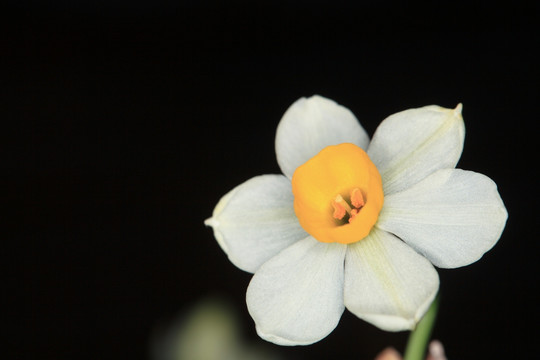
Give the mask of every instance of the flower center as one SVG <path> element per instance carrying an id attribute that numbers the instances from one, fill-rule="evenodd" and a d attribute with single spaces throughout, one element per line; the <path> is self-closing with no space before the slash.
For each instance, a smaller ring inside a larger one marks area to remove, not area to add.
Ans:
<path id="1" fill-rule="evenodd" d="M 355 218 L 359 211 L 365 204 L 363 196 L 359 188 L 354 188 L 351 192 L 350 197 L 350 201 L 353 206 L 352 208 L 347 201 L 340 195 L 338 194 L 332 202 L 333 212 L 333 218 L 339 220 L 348 220 L 349 223 Z"/>
<path id="2" fill-rule="evenodd" d="M 376 222 L 384 201 L 381 178 L 377 169 L 363 150 L 354 144 L 345 143 L 338 145 L 326 147 L 318 154 L 296 169 L 292 179 L 292 189 L 294 196 L 294 209 L 301 226 L 313 237 L 322 242 L 335 242 L 347 244 L 357 242 L 367 236 Z"/>

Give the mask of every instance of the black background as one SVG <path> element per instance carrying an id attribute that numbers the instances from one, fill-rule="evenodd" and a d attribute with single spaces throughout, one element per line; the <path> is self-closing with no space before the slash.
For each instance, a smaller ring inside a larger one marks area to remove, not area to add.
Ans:
<path id="1" fill-rule="evenodd" d="M 2 14 L 2 79 L 0 109 L 6 128 L 3 186 L 8 210 L 4 238 L 6 315 L 3 352 L 15 359 L 148 359 L 154 331 L 208 296 L 225 297 L 241 317 L 247 341 L 264 344 L 286 359 L 372 359 L 385 345 L 403 349 L 407 333 L 385 333 L 346 312 L 336 330 L 321 342 L 307 347 L 280 348 L 258 339 L 244 303 L 245 291 L 251 276 L 232 266 L 203 222 L 223 194 L 254 175 L 279 172 L 273 149 L 274 131 L 285 109 L 299 97 L 321 94 L 350 108 L 371 135 L 383 118 L 399 110 L 431 104 L 452 107 L 461 101 L 467 131 L 464 152 L 458 167 L 484 173 L 496 181 L 510 216 L 500 242 L 478 262 L 462 269 L 441 270 L 441 308 L 434 336 L 444 342 L 450 359 L 510 359 L 530 356 L 538 333 L 528 326 L 538 322 L 537 268 L 538 238 L 536 227 L 537 131 L 532 128 L 538 117 L 538 38 L 534 24 L 539 20 L 536 4 L 512 2 L 495 9 L 487 2 L 464 5 L 432 2 L 412 6 L 392 3 L 353 5 L 341 1 L 288 3 L 168 2 L 118 1 L 11 4 Z"/>

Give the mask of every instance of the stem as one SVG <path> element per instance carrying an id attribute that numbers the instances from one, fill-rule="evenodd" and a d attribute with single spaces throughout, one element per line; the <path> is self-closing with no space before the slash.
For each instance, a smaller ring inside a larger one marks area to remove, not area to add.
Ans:
<path id="1" fill-rule="evenodd" d="M 415 329 L 410 334 L 405 351 L 404 360 L 423 360 L 425 356 L 427 345 L 429 341 L 438 309 L 439 296 L 438 293 L 427 312 L 417 325 Z"/>

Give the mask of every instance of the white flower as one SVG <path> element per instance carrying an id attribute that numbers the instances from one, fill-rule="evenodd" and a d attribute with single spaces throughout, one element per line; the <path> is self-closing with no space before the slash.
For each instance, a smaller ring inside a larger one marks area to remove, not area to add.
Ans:
<path id="1" fill-rule="evenodd" d="M 455 168 L 463 149 L 464 127 L 460 104 L 455 110 L 432 106 L 407 110 L 390 116 L 381 123 L 371 141 L 355 117 L 348 109 L 320 96 L 297 100 L 285 113 L 277 129 L 275 145 L 278 163 L 284 174 L 257 176 L 236 187 L 220 200 L 207 224 L 213 228 L 215 237 L 232 262 L 241 269 L 254 274 L 247 291 L 247 304 L 259 335 L 266 340 L 283 345 L 311 344 L 327 336 L 336 326 L 345 308 L 360 318 L 388 331 L 412 329 L 429 307 L 438 290 L 439 280 L 435 267 L 454 268 L 475 262 L 498 241 L 505 225 L 507 213 L 494 182 L 484 175 Z"/>

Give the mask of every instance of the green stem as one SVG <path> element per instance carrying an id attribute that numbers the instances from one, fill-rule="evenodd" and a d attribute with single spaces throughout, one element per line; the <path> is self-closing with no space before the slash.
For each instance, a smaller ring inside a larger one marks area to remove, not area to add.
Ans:
<path id="1" fill-rule="evenodd" d="M 438 293 L 427 312 L 417 325 L 415 329 L 410 334 L 404 356 L 404 360 L 423 360 L 425 357 L 426 349 L 431 335 L 438 308 L 439 296 Z"/>

